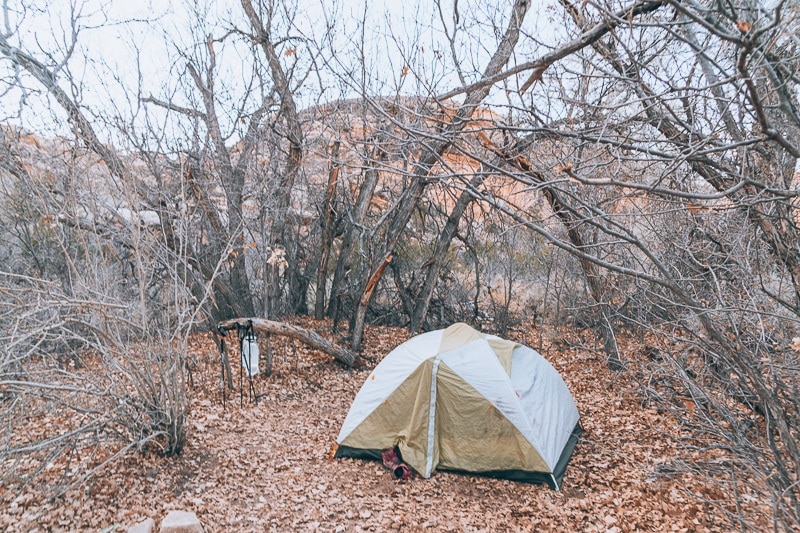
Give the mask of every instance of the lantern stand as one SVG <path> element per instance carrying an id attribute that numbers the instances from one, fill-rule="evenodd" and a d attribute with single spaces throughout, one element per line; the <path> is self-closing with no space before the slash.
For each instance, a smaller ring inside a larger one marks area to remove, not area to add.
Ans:
<path id="1" fill-rule="evenodd" d="M 240 393 L 240 407 L 243 407 L 243 373 L 246 367 L 249 383 L 248 398 L 258 404 L 258 396 L 256 393 L 253 378 L 253 370 L 257 371 L 259 351 L 253 327 L 252 320 L 248 320 L 247 326 L 237 324 L 237 338 L 239 343 L 240 359 L 239 387 Z M 226 335 L 226 330 L 218 325 L 217 331 L 221 337 L 220 342 L 221 384 L 223 409 L 225 409 L 227 401 L 226 386 L 226 382 L 227 374 L 231 372 L 230 367 L 230 362 L 228 358 L 225 341 Z M 253 358 L 257 358 L 253 366 Z"/>
<path id="2" fill-rule="evenodd" d="M 237 334 L 239 342 L 240 352 L 240 407 L 243 407 L 243 393 L 242 376 L 246 368 L 249 384 L 248 395 L 250 400 L 258 404 L 258 397 L 255 390 L 253 379 L 253 375 L 258 373 L 258 363 L 259 351 L 253 326 L 252 320 L 248 320 L 247 326 L 237 325 Z"/>

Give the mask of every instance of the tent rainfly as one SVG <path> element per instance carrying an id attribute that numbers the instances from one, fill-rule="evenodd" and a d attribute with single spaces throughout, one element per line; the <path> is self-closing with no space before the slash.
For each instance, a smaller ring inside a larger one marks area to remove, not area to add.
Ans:
<path id="1" fill-rule="evenodd" d="M 461 322 L 443 330 L 431 331 L 412 338 L 388 354 L 369 376 L 357 395 L 338 435 L 335 456 L 380 459 L 384 450 L 396 447 L 404 462 L 427 479 L 436 469 L 460 471 L 535 483 L 546 483 L 557 490 L 581 431 L 578 412 L 574 400 L 559 373 L 538 352 L 514 342 L 481 333 Z"/>

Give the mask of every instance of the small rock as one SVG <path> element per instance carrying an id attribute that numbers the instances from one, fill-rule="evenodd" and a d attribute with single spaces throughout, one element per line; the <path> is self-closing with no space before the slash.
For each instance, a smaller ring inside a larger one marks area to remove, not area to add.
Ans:
<path id="1" fill-rule="evenodd" d="M 203 528 L 199 520 L 194 512 L 182 511 L 170 511 L 161 523 L 160 533 L 203 533 Z"/>
<path id="2" fill-rule="evenodd" d="M 153 533 L 155 526 L 155 521 L 151 518 L 146 518 L 146 519 L 127 529 L 127 533 Z"/>

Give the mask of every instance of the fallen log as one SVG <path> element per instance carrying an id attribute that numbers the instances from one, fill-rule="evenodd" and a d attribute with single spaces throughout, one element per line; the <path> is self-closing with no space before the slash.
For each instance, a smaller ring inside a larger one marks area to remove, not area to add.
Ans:
<path id="1" fill-rule="evenodd" d="M 352 367 L 357 360 L 357 356 L 349 350 L 340 347 L 313 331 L 285 323 L 258 318 L 234 318 L 217 323 L 217 329 L 220 333 L 252 325 L 253 330 L 269 334 L 289 337 L 300 341 L 331 356 L 348 367 Z"/>

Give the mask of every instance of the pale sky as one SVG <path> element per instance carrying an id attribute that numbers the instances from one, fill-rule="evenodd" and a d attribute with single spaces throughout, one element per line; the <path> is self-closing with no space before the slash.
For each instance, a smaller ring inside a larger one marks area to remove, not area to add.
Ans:
<path id="1" fill-rule="evenodd" d="M 62 88 L 79 95 L 84 105 L 101 113 L 109 101 L 129 114 L 137 107 L 137 88 L 141 87 L 142 95 L 181 101 L 180 81 L 186 61 L 180 54 L 205 54 L 200 36 L 210 34 L 219 39 L 231 28 L 247 26 L 239 1 L 215 1 L 151 0 L 142 3 L 123 0 L 8 0 L 2 28 L 10 42 L 44 59 L 48 53 L 55 63 L 63 58 L 71 36 L 70 17 L 73 2 L 78 9 L 81 29 L 76 48 L 66 66 L 80 85 L 74 92 L 62 81 Z M 294 48 L 299 66 L 306 66 L 314 51 L 299 38 L 324 41 L 326 17 L 333 22 L 332 48 L 337 50 L 326 57 L 341 70 L 357 71 L 361 19 L 365 19 L 367 70 L 374 94 L 424 94 L 432 83 L 437 93 L 460 85 L 439 15 L 430 0 L 384 0 L 365 5 L 364 0 L 300 0 L 289 34 L 297 39 L 279 45 L 279 52 Z M 456 39 L 456 50 L 467 82 L 476 80 L 497 43 L 496 34 L 504 29 L 511 1 L 442 0 L 443 16 L 450 32 L 457 16 L 460 24 Z M 4 82 L 0 88 L 0 120 L 21 122 L 29 129 L 45 131 L 54 127 L 39 85 L 24 77 L 27 94 L 6 86 L 14 77 L 6 62 L 0 62 Z M 232 94 L 243 89 L 252 51 L 244 49 L 241 41 L 228 40 L 215 46 L 218 78 Z M 352 88 L 324 73 L 320 76 L 310 76 L 297 96 L 300 107 L 355 94 Z M 525 28 L 529 35 L 553 35 L 554 11 L 549 0 L 540 0 L 528 14 Z M 276 35 L 287 34 L 285 23 L 276 28 Z M 537 51 L 520 48 L 516 55 L 529 55 Z"/>

